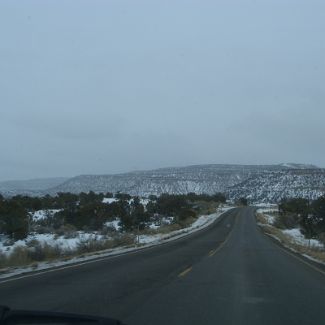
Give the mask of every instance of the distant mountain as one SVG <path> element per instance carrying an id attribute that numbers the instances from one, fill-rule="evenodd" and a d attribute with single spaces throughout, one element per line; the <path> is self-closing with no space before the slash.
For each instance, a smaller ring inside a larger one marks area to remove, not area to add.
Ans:
<path id="1" fill-rule="evenodd" d="M 67 191 L 77 193 L 81 191 L 110 192 L 124 192 L 132 195 L 147 196 L 151 194 L 159 195 L 163 193 L 170 193 L 179 194 L 191 192 L 212 194 L 216 192 L 226 192 L 231 199 L 236 199 L 242 196 L 248 197 L 253 201 L 266 201 L 275 202 L 284 197 L 294 197 L 301 196 L 313 199 L 325 193 L 325 170 L 312 165 L 282 164 L 280 165 L 202 165 L 174 168 L 166 168 L 149 171 L 144 171 L 113 175 L 89 175 L 77 176 L 50 190 L 51 194 Z"/>
<path id="2" fill-rule="evenodd" d="M 226 191 L 231 198 L 247 197 L 248 198 L 255 202 L 278 202 L 283 198 L 301 197 L 309 199 L 315 199 L 325 194 L 325 169 L 293 169 L 273 171 L 265 171 L 262 173 L 253 175 L 242 182 L 227 189 Z"/>
<path id="3" fill-rule="evenodd" d="M 0 182 L 0 193 L 9 195 L 22 194 L 26 193 L 27 194 L 35 194 L 40 193 L 40 194 L 48 189 L 59 185 L 70 179 L 65 177 L 58 177 L 56 178 L 42 178 L 38 179 L 22 180 L 6 181 Z"/>
<path id="4" fill-rule="evenodd" d="M 151 194 L 159 195 L 163 193 L 170 193 L 179 194 L 191 192 L 212 194 L 218 192 L 225 192 L 231 200 L 244 196 L 255 202 L 276 202 L 285 197 L 304 197 L 313 199 L 325 194 L 325 170 L 312 165 L 292 164 L 280 164 L 278 165 L 200 165 L 172 168 L 165 168 L 147 171 L 139 171 L 113 175 L 83 175 L 67 179 L 46 189 L 34 188 L 29 193 L 33 195 L 49 194 L 54 195 L 59 192 L 70 192 L 75 193 L 92 191 L 97 192 L 122 192 L 140 196 L 147 196 Z M 23 190 L 26 195 L 26 188 L 24 186 Z"/>
<path id="5" fill-rule="evenodd" d="M 314 165 L 310 164 L 305 164 L 289 163 L 283 163 L 278 165 L 285 168 L 294 169 L 320 169 L 320 168 Z"/>

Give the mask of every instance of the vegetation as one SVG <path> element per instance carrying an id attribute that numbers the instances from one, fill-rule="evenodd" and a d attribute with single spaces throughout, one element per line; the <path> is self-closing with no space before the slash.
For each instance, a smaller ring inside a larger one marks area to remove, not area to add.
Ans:
<path id="1" fill-rule="evenodd" d="M 8 256 L 0 251 L 0 269 L 12 266 L 35 265 L 39 262 L 62 258 L 68 259 L 74 256 L 121 246 L 133 245 L 135 241 L 135 235 L 141 233 L 155 234 L 155 230 L 149 229 L 149 225 L 153 223 L 161 225 L 164 218 L 170 220 L 171 224 L 161 226 L 161 232 L 166 233 L 189 226 L 200 213 L 213 212 L 219 204 L 226 201 L 225 195 L 221 194 L 210 195 L 190 193 L 186 195 L 174 195 L 164 194 L 159 197 L 149 196 L 145 206 L 139 197 L 132 197 L 128 194 L 118 193 L 114 197 L 113 193 L 101 194 L 90 192 L 77 194 L 69 193 L 59 193 L 55 196 L 31 197 L 18 195 L 10 198 L 0 197 L 0 234 L 6 235 L 6 241 L 2 244 L 10 246 L 17 240 L 26 238 L 30 233 L 39 234 L 46 234 L 51 233 L 55 236 L 64 236 L 64 238 L 78 238 L 78 243 L 75 249 L 64 248 L 58 244 L 52 245 L 34 239 L 27 242 L 25 246 L 16 246 Z M 119 220 L 120 232 L 108 227 L 106 222 Z M 47 211 L 47 217 L 33 220 L 33 214 L 40 210 Z M 92 232 L 94 236 L 84 239 L 78 231 Z M 114 198 L 108 203 L 104 198 Z"/>
<path id="2" fill-rule="evenodd" d="M 159 197 L 154 196 L 150 196 L 148 204 L 144 207 L 139 197 L 132 197 L 128 194 L 118 193 L 115 196 L 115 200 L 108 204 L 103 202 L 103 198 L 110 198 L 114 195 L 108 192 L 107 195 L 90 192 L 77 194 L 67 193 L 59 193 L 53 197 L 48 195 L 43 197 L 16 196 L 6 199 L 0 196 L 0 233 L 8 235 L 13 240 L 26 238 L 29 232 L 43 233 L 54 232 L 58 234 L 71 233 L 82 230 L 85 231 L 102 231 L 106 222 L 118 219 L 123 232 L 131 232 L 135 230 L 144 230 L 151 220 L 158 220 L 164 217 L 172 217 L 175 223 L 181 223 L 190 218 L 195 218 L 200 211 L 198 202 L 204 202 L 209 205 L 213 204 L 217 205 L 226 201 L 225 195 L 219 193 L 212 195 L 190 193 L 186 195 L 176 195 L 164 194 Z M 39 210 L 46 210 L 50 211 L 52 209 L 59 209 L 59 211 L 50 217 L 36 221 L 31 218 L 32 213 Z"/>
<path id="3" fill-rule="evenodd" d="M 282 200 L 279 206 L 279 219 L 277 222 L 277 226 L 281 228 L 293 228 L 299 226 L 306 238 L 314 238 L 325 239 L 325 195 L 313 201 L 301 198 L 291 199 L 286 199 Z"/>
<path id="4" fill-rule="evenodd" d="M 240 197 L 242 198 L 239 198 L 236 202 L 237 205 L 240 206 L 248 206 L 248 199 L 244 197 Z"/>

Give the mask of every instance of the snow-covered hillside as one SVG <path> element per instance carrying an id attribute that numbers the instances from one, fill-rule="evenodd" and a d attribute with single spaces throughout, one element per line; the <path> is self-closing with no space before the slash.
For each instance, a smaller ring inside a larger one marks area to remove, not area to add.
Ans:
<path id="1" fill-rule="evenodd" d="M 124 192 L 132 195 L 147 196 L 151 194 L 159 195 L 163 193 L 170 193 L 179 194 L 191 192 L 212 194 L 218 192 L 226 192 L 231 200 L 244 196 L 255 202 L 277 202 L 284 197 L 305 197 L 314 199 L 325 193 L 325 170 L 312 166 L 285 164 L 286 165 L 262 166 L 218 165 L 204 165 L 179 168 L 168 168 L 151 171 L 138 172 L 116 175 L 78 176 L 53 189 L 52 192 L 65 191 L 76 192 L 92 190 L 96 192 Z"/>
<path id="2" fill-rule="evenodd" d="M 165 193 L 181 194 L 191 192 L 212 194 L 218 192 L 225 192 L 231 200 L 244 196 L 255 202 L 277 202 L 284 197 L 304 197 L 314 199 L 325 193 L 325 170 L 312 165 L 306 165 L 289 163 L 277 165 L 201 165 L 173 168 L 166 168 L 148 171 L 140 171 L 114 175 L 84 175 L 71 178 L 56 186 L 37 193 L 37 195 L 44 194 L 54 195 L 59 192 L 70 192 L 75 193 L 92 191 L 105 193 L 110 192 L 114 193 L 121 192 L 146 197 L 152 194 L 157 195 Z M 11 189 L 11 194 L 21 192 Z M 31 195 L 36 195 L 35 192 L 30 192 Z"/>

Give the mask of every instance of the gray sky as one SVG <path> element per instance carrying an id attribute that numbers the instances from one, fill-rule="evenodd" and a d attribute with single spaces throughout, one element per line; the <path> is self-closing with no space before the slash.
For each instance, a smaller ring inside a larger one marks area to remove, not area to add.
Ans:
<path id="1" fill-rule="evenodd" d="M 0 6 L 0 180 L 54 176 L 70 176 L 81 174 L 114 173 L 132 170 L 203 163 L 257 163 L 299 162 L 312 163 L 325 167 L 325 1 L 303 0 L 218 1 L 164 0 L 47 1 L 1 0 Z"/>

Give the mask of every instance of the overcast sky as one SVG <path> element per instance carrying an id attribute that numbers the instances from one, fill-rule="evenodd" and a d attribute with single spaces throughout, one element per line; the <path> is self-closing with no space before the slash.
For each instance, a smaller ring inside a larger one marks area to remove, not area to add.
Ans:
<path id="1" fill-rule="evenodd" d="M 47 1 L 0 0 L 0 180 L 85 174 L 113 173 L 133 170 L 204 163 L 235 163 L 252 164 L 290 162 L 313 163 L 325 168 L 325 0 L 299 0 L 219 1 L 163 0 Z"/>

